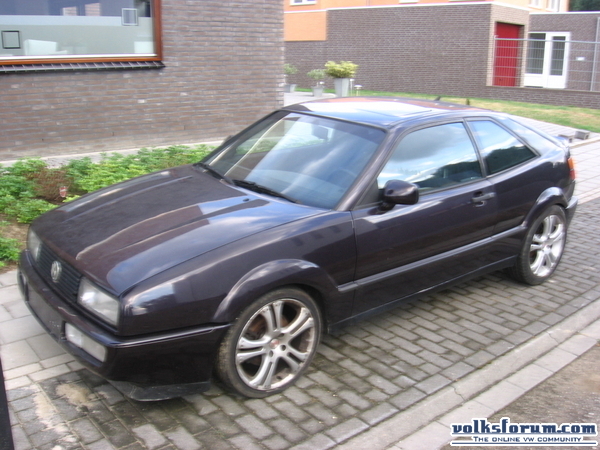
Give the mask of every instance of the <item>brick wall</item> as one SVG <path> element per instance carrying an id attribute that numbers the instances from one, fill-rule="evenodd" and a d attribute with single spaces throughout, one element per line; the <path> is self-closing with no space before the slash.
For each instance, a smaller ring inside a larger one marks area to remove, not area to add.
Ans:
<path id="1" fill-rule="evenodd" d="M 298 66 L 299 72 L 290 81 L 308 88 L 312 83 L 305 75 L 310 69 L 322 67 L 327 60 L 350 60 L 360 65 L 355 82 L 369 90 L 422 93 L 432 95 L 495 98 L 540 103 L 574 105 L 596 108 L 600 107 L 600 92 L 589 93 L 577 91 L 523 88 L 500 88 L 492 86 L 493 62 L 493 36 L 496 22 L 504 22 L 523 26 L 523 38 L 530 30 L 530 15 L 526 10 L 491 4 L 448 4 L 338 10 L 328 10 L 328 40 L 323 42 L 286 42 L 286 61 Z M 570 24 L 557 22 L 564 14 L 533 15 L 531 30 L 551 27 L 543 20 L 548 20 L 559 28 L 569 26 L 577 29 L 577 17 L 569 17 Z M 327 86 L 332 87 L 332 81 L 327 79 Z"/>
<path id="2" fill-rule="evenodd" d="M 282 104 L 283 16 L 280 0 L 249 1 L 181 0 L 162 0 L 163 51 L 164 69 L 3 74 L 0 78 L 0 159 L 23 156 L 98 151 L 193 142 L 223 138 Z"/>

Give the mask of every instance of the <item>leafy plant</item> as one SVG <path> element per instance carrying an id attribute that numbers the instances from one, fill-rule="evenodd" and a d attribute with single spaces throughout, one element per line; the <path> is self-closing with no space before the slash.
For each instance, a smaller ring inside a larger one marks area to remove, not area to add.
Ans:
<path id="1" fill-rule="evenodd" d="M 55 208 L 57 205 L 41 199 L 31 198 L 26 199 L 22 199 L 7 206 L 3 211 L 7 218 L 15 220 L 20 223 L 29 223 L 43 213 Z"/>
<path id="2" fill-rule="evenodd" d="M 285 64 L 284 65 L 284 74 L 287 75 L 293 75 L 297 73 L 298 71 L 297 67 L 291 64 L 287 63 Z"/>
<path id="3" fill-rule="evenodd" d="M 337 63 L 333 61 L 328 61 L 325 65 L 325 71 L 326 75 L 335 78 L 353 78 L 358 68 L 358 65 L 348 61 L 341 61 Z"/>
<path id="4" fill-rule="evenodd" d="M 313 79 L 318 82 L 319 81 L 323 80 L 326 76 L 325 69 L 314 69 L 310 71 L 307 74 L 308 77 Z"/>
<path id="5" fill-rule="evenodd" d="M 0 267 L 4 267 L 6 264 L 6 262 L 14 262 L 18 261 L 19 256 L 21 249 L 21 244 L 18 239 L 7 238 L 0 235 Z"/>
<path id="6" fill-rule="evenodd" d="M 71 200 L 79 195 L 137 176 L 175 166 L 197 162 L 209 153 L 213 148 L 203 145 L 193 147 L 178 145 L 159 149 L 142 149 L 137 153 L 129 155 L 117 154 L 108 155 L 104 154 L 100 162 L 94 163 L 89 157 L 70 160 L 65 166 L 58 168 L 49 168 L 45 162 L 38 158 L 29 158 L 20 160 L 10 167 L 0 167 L 0 212 L 10 219 L 22 223 L 29 223 L 39 215 L 53 208 L 58 204 L 66 200 Z"/>

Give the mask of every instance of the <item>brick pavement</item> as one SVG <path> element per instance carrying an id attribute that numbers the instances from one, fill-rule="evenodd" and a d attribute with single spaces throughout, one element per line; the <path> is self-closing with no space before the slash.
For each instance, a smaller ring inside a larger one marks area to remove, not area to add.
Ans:
<path id="1" fill-rule="evenodd" d="M 144 403 L 125 398 L 110 385 L 86 370 L 49 338 L 32 317 L 18 295 L 14 272 L 0 275 L 0 348 L 16 450 L 205 449 L 326 449 L 330 448 L 365 449 L 431 449 L 444 444 L 442 436 L 449 436 L 447 424 L 453 414 L 491 413 L 498 389 L 511 398 L 520 395 L 536 379 L 551 373 L 555 362 L 568 361 L 576 346 L 595 340 L 581 331 L 600 317 L 600 276 L 599 235 L 600 191 L 595 178 L 600 163 L 600 142 L 575 147 L 579 173 L 578 193 L 584 201 L 574 219 L 564 260 L 554 278 L 543 286 L 525 287 L 497 272 L 434 295 L 427 296 L 329 336 L 324 337 L 314 364 L 296 386 L 281 394 L 260 400 L 236 398 L 216 386 L 206 393 L 168 401 Z M 536 360 L 542 361 L 540 366 L 527 365 Z M 504 379 L 512 379 L 512 383 L 503 386 Z"/>

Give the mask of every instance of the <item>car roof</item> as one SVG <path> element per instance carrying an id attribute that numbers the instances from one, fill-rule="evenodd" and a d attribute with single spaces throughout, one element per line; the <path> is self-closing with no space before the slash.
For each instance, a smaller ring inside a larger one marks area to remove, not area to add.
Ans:
<path id="1" fill-rule="evenodd" d="M 492 113 L 490 111 L 466 105 L 462 105 L 433 100 L 392 97 L 346 97 L 317 100 L 286 106 L 283 110 L 291 111 L 306 112 L 316 115 L 357 122 L 388 128 L 397 126 L 409 120 L 421 117 L 427 117 L 443 115 L 454 115 L 461 112 L 481 112 Z"/>

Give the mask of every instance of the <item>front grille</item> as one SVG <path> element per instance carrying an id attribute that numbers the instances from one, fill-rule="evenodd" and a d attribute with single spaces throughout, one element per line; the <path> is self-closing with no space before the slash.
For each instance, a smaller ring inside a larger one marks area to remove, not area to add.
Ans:
<path id="1" fill-rule="evenodd" d="M 69 301 L 76 302 L 78 294 L 79 285 L 81 277 L 78 271 L 61 259 L 50 249 L 45 245 L 42 244 L 37 262 L 37 267 L 42 277 L 48 282 L 49 286 L 56 290 L 60 294 Z M 51 275 L 52 265 L 56 260 L 62 265 L 62 272 L 57 282 L 54 282 Z"/>

